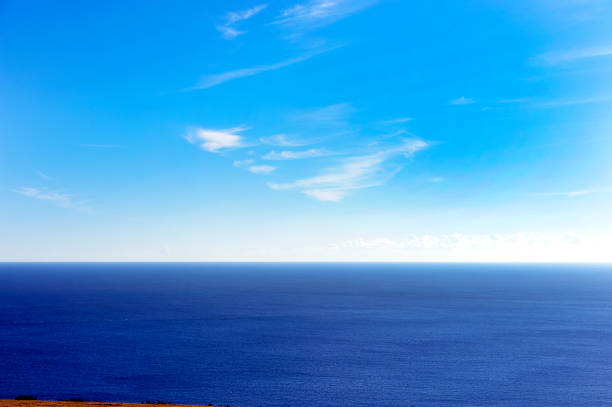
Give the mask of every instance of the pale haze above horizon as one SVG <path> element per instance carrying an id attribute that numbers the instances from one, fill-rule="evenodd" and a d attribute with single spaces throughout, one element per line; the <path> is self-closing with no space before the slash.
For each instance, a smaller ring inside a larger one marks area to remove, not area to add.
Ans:
<path id="1" fill-rule="evenodd" d="M 157 1 L 104 2 L 78 1 L 39 2 L 8 0 L 0 2 L 0 261 L 357 261 L 474 262 L 612 262 L 612 0 L 499 0 L 412 2 L 400 0 Z"/>

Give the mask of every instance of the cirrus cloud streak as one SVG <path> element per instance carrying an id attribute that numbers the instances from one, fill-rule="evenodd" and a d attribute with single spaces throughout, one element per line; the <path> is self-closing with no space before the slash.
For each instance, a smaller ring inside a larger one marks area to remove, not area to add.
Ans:
<path id="1" fill-rule="evenodd" d="M 184 138 L 190 142 L 190 143 L 198 145 L 202 149 L 209 152 L 218 152 L 222 150 L 244 147 L 245 145 L 243 138 L 239 133 L 240 133 L 248 129 L 245 127 L 237 127 L 224 130 L 219 130 L 200 128 L 190 128 Z"/>
<path id="2" fill-rule="evenodd" d="M 344 159 L 340 165 L 328 169 L 319 175 L 301 179 L 288 183 L 270 183 L 269 187 L 279 190 L 296 189 L 306 195 L 322 201 L 340 202 L 350 191 L 382 185 L 402 168 L 398 165 L 385 165 L 388 161 L 399 156 L 410 157 L 418 151 L 428 147 L 429 143 L 419 139 L 412 140 L 405 140 L 399 145 L 380 150 L 376 152 Z"/>

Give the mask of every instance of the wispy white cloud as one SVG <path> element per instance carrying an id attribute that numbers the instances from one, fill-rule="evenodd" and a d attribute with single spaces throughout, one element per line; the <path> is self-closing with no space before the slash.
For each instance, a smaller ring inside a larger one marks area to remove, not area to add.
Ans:
<path id="1" fill-rule="evenodd" d="M 197 85 L 190 90 L 206 89 L 232 80 L 245 77 L 253 76 L 261 73 L 286 67 L 306 60 L 312 57 L 312 54 L 299 57 L 273 64 L 235 70 L 222 73 L 204 76 Z"/>
<path id="2" fill-rule="evenodd" d="M 356 110 L 351 103 L 339 103 L 296 114 L 293 116 L 294 120 L 300 121 L 311 126 L 314 125 L 337 126 L 343 126 L 347 125 L 349 119 Z"/>
<path id="3" fill-rule="evenodd" d="M 54 178 L 40 171 L 36 171 L 36 174 L 41 178 L 46 180 L 50 180 Z"/>
<path id="4" fill-rule="evenodd" d="M 563 63 L 586 59 L 590 59 L 598 57 L 612 56 L 612 45 L 604 45 L 606 46 L 601 46 L 561 51 L 550 52 L 542 54 L 537 57 L 537 60 L 550 65 L 557 65 Z"/>
<path id="5" fill-rule="evenodd" d="M 347 189 L 312 189 L 310 190 L 305 190 L 302 192 L 306 195 L 316 199 L 320 201 L 329 202 L 339 202 L 347 195 L 348 191 Z"/>
<path id="6" fill-rule="evenodd" d="M 268 174 L 276 170 L 276 167 L 267 165 L 253 165 L 255 166 L 251 166 L 247 167 L 247 170 L 255 174 Z"/>
<path id="7" fill-rule="evenodd" d="M 299 35 L 300 33 L 321 27 L 342 19 L 378 3 L 379 0 L 310 0 L 305 2 L 295 5 L 282 11 L 281 13 L 273 23 L 293 31 L 293 35 Z"/>
<path id="8" fill-rule="evenodd" d="M 236 37 L 245 33 L 244 31 L 240 31 L 236 29 L 229 26 L 223 25 L 220 25 L 216 26 L 217 30 L 221 33 L 221 37 L 225 39 L 233 39 Z"/>
<path id="9" fill-rule="evenodd" d="M 611 261 L 609 246 L 612 236 L 608 234 L 600 235 L 584 235 L 572 232 L 548 234 L 538 233 L 484 233 L 480 234 L 462 233 L 434 234 L 410 234 L 405 236 L 385 237 L 359 237 L 329 244 L 329 249 L 345 255 L 336 258 L 353 260 L 358 259 L 370 261 L 439 261 L 443 259 L 447 261 L 492 262 L 586 262 L 607 262 Z"/>
<path id="10" fill-rule="evenodd" d="M 575 197 L 589 195 L 602 192 L 606 192 L 608 190 L 599 188 L 600 189 L 589 189 L 575 190 L 559 192 L 537 193 L 533 195 L 540 196 L 556 196 Z"/>
<path id="11" fill-rule="evenodd" d="M 268 160 L 290 160 L 312 158 L 326 156 L 330 154 L 327 150 L 319 149 L 307 149 L 309 150 L 297 151 L 279 151 L 281 152 L 272 151 L 262 156 L 263 159 Z"/>
<path id="12" fill-rule="evenodd" d="M 265 4 L 261 4 L 248 9 L 234 12 L 227 13 L 224 19 L 224 23 L 217 26 L 217 30 L 221 32 L 222 37 L 225 39 L 233 39 L 236 37 L 245 33 L 244 31 L 240 31 L 234 28 L 233 25 L 241 21 L 250 19 L 263 10 L 268 6 Z"/>
<path id="13" fill-rule="evenodd" d="M 532 101 L 532 99 L 530 98 L 516 98 L 512 99 L 500 99 L 498 102 L 498 103 L 503 104 L 519 104 L 528 103 Z"/>
<path id="14" fill-rule="evenodd" d="M 272 172 L 277 169 L 276 167 L 267 165 L 252 165 L 255 161 L 252 159 L 247 159 L 243 160 L 238 160 L 233 162 L 234 167 L 243 168 L 252 173 L 257 174 L 268 174 Z"/>
<path id="15" fill-rule="evenodd" d="M 378 123 L 387 125 L 388 124 L 400 124 L 408 122 L 412 120 L 414 120 L 410 117 L 401 117 L 403 118 L 398 118 L 387 120 L 381 121 Z"/>
<path id="16" fill-rule="evenodd" d="M 577 105 L 599 103 L 603 103 L 612 101 L 612 97 L 586 97 L 588 98 L 566 99 L 561 99 L 538 102 L 533 104 L 534 107 L 545 108 L 549 108 L 571 106 Z"/>
<path id="17" fill-rule="evenodd" d="M 432 177 L 428 179 L 428 182 L 433 183 L 439 183 L 444 181 L 445 179 L 445 178 L 437 176 L 438 177 Z"/>
<path id="18" fill-rule="evenodd" d="M 319 200 L 337 202 L 343 199 L 350 191 L 382 185 L 402 168 L 396 165 L 391 168 L 384 165 L 386 161 L 400 155 L 408 157 L 425 148 L 430 144 L 418 139 L 413 140 L 405 140 L 399 145 L 380 150 L 374 153 L 346 158 L 339 166 L 328 169 L 320 175 L 308 178 L 300 179 L 290 183 L 280 184 L 268 184 L 271 188 L 280 190 L 291 189 L 296 189 L 305 194 Z"/>
<path id="19" fill-rule="evenodd" d="M 207 75 L 203 76 L 195 86 L 185 89 L 188 91 L 206 89 L 213 87 L 232 80 L 257 75 L 262 73 L 279 69 L 301 62 L 305 61 L 319 54 L 330 51 L 339 47 L 339 46 L 317 50 L 295 58 L 279 62 L 274 64 L 264 65 L 248 68 L 233 70 L 217 74 Z"/>
<path id="20" fill-rule="evenodd" d="M 534 235 L 519 233 L 501 234 L 495 233 L 481 234 L 450 233 L 452 234 L 412 234 L 400 239 L 394 239 L 385 237 L 369 238 L 360 238 L 349 240 L 339 243 L 332 244 L 332 248 L 338 249 L 345 248 L 382 249 L 427 249 L 431 250 L 446 249 L 457 249 L 461 250 L 480 249 L 531 247 L 560 242 L 575 243 L 580 240 L 580 236 L 573 233 L 551 236 L 546 236 L 538 234 Z"/>
<path id="21" fill-rule="evenodd" d="M 450 101 L 449 103 L 453 105 L 465 105 L 474 104 L 476 101 L 473 99 L 462 96 L 462 97 Z"/>
<path id="22" fill-rule="evenodd" d="M 59 207 L 84 211 L 92 211 L 87 201 L 81 199 L 77 199 L 79 195 L 73 194 L 67 194 L 62 192 L 52 191 L 45 189 L 41 189 L 29 187 L 21 187 L 14 192 L 30 198 L 49 202 Z"/>
<path id="23" fill-rule="evenodd" d="M 190 143 L 199 145 L 201 149 L 211 152 L 218 152 L 222 150 L 238 148 L 246 146 L 240 133 L 248 129 L 244 127 L 238 127 L 224 130 L 217 130 L 201 128 L 189 128 L 185 137 Z"/>
<path id="24" fill-rule="evenodd" d="M 307 141 L 298 139 L 292 136 L 284 134 L 279 134 L 271 136 L 260 138 L 259 141 L 265 144 L 283 147 L 297 147 L 304 146 L 310 143 Z"/>
<path id="25" fill-rule="evenodd" d="M 582 97 L 570 99 L 566 98 L 550 99 L 540 99 L 525 97 L 526 98 L 501 99 L 496 102 L 500 105 L 508 105 L 512 104 L 523 105 L 533 108 L 549 108 L 569 106 L 585 104 L 599 103 L 603 103 L 612 101 L 612 96 L 599 96 L 597 97 Z M 483 110 L 499 109 L 503 107 L 500 106 L 492 107 L 488 106 L 483 108 Z"/>
<path id="26" fill-rule="evenodd" d="M 268 4 L 260 4 L 245 10 L 240 11 L 236 12 L 229 12 L 226 17 L 227 24 L 232 24 L 236 23 L 240 21 L 246 20 L 251 18 L 266 8 Z"/>
<path id="27" fill-rule="evenodd" d="M 252 159 L 248 159 L 244 160 L 237 160 L 233 162 L 233 164 L 235 167 L 242 168 L 250 165 L 254 163 L 254 160 Z"/>

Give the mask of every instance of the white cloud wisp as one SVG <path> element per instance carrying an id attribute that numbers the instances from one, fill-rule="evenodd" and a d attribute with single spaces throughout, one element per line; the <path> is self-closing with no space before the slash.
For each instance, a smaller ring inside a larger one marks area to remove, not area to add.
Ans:
<path id="1" fill-rule="evenodd" d="M 474 102 L 476 101 L 472 99 L 463 96 L 459 98 L 451 101 L 450 100 L 450 104 L 455 105 L 468 105 L 476 103 Z"/>
<path id="2" fill-rule="evenodd" d="M 230 12 L 225 16 L 225 20 L 223 24 L 216 26 L 217 30 L 221 33 L 222 38 L 230 40 L 236 38 L 236 37 L 245 33 L 244 31 L 240 31 L 234 28 L 233 25 L 241 21 L 250 19 L 263 10 L 268 6 L 265 4 L 261 4 L 248 9 L 235 12 Z"/>
<path id="3" fill-rule="evenodd" d="M 301 62 L 305 61 L 319 54 L 339 48 L 341 46 L 335 46 L 311 52 L 301 56 L 276 63 L 267 65 L 263 65 L 247 68 L 233 70 L 217 74 L 205 75 L 200 80 L 195 86 L 185 89 L 187 91 L 206 89 L 213 87 L 232 80 L 257 75 L 262 73 L 279 69 Z"/>
<path id="4" fill-rule="evenodd" d="M 30 198 L 49 202 L 61 208 L 73 209 L 87 212 L 91 211 L 91 207 L 89 206 L 87 201 L 75 199 L 78 195 L 46 190 L 47 189 L 41 189 L 29 187 L 22 187 L 14 191 L 19 194 Z"/>
<path id="5" fill-rule="evenodd" d="M 402 168 L 398 166 L 389 167 L 384 165 L 386 161 L 401 155 L 409 157 L 430 145 L 424 141 L 416 139 L 414 140 L 405 140 L 401 145 L 365 155 L 351 157 L 344 160 L 341 165 L 329 169 L 320 175 L 308 178 L 300 179 L 290 183 L 280 184 L 268 184 L 271 188 L 279 190 L 296 189 L 302 193 L 319 200 L 337 202 L 341 201 L 350 191 L 382 185 Z"/>
<path id="6" fill-rule="evenodd" d="M 217 152 L 224 150 L 244 147 L 243 137 L 239 133 L 248 129 L 244 127 L 238 127 L 224 130 L 217 130 L 201 128 L 190 128 L 184 138 L 190 142 L 190 143 L 198 145 L 202 149 L 209 152 Z"/>
<path id="7" fill-rule="evenodd" d="M 609 249 L 610 235 L 598 236 L 587 236 L 570 232 L 565 234 L 513 233 L 469 234 L 461 233 L 439 234 L 411 234 L 403 238 L 376 237 L 370 238 L 358 238 L 330 244 L 329 248 L 337 253 L 351 258 L 372 261 L 438 261 L 442 258 L 446 261 L 496 262 L 574 262 L 587 260 L 591 262 L 608 262 L 612 259 Z"/>
<path id="8" fill-rule="evenodd" d="M 402 124 L 414 120 L 410 117 L 401 117 L 399 118 L 381 121 L 378 123 L 386 125 L 397 124 Z"/>
<path id="9" fill-rule="evenodd" d="M 255 174 L 268 174 L 276 170 L 276 167 L 267 165 L 255 165 L 247 167 L 247 170 Z"/>
<path id="10" fill-rule="evenodd" d="M 281 13 L 273 23 L 293 32 L 293 36 L 327 25 L 347 17 L 360 11 L 376 4 L 380 0 L 310 0 L 303 3 L 295 5 L 282 11 Z"/>
<path id="11" fill-rule="evenodd" d="M 285 134 L 277 134 L 272 136 L 260 138 L 259 141 L 264 144 L 283 147 L 299 147 L 308 144 L 308 142 L 296 138 Z"/>
<path id="12" fill-rule="evenodd" d="M 293 116 L 293 119 L 300 122 L 303 122 L 308 125 L 327 126 L 335 127 L 346 126 L 350 117 L 355 111 L 355 109 L 351 103 L 339 103 L 335 104 L 297 114 Z"/>
<path id="13" fill-rule="evenodd" d="M 313 158 L 326 156 L 330 154 L 328 151 L 321 149 L 307 149 L 309 150 L 297 151 L 273 151 L 269 152 L 261 157 L 265 160 L 291 160 Z"/>
<path id="14" fill-rule="evenodd" d="M 598 57 L 612 56 L 612 45 L 608 45 L 606 46 L 602 46 L 568 50 L 566 51 L 560 51 L 545 53 L 538 56 L 537 59 L 549 65 L 557 65 L 562 63 L 566 63 L 578 60 L 597 58 Z"/>
<path id="15" fill-rule="evenodd" d="M 584 189 L 580 190 L 576 190 L 560 192 L 537 193 L 536 196 L 551 196 L 549 197 L 558 196 L 563 196 L 572 198 L 575 197 L 584 196 L 607 191 L 606 189 Z"/>

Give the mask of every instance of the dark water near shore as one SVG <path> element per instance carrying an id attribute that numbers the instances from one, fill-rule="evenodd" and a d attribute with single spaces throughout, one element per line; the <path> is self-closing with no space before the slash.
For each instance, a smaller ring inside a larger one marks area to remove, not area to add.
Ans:
<path id="1" fill-rule="evenodd" d="M 599 406 L 612 405 L 612 266 L 504 265 L 251 264 L 0 264 L 0 399 L 27 393 L 50 399 L 77 397 L 92 400 L 139 401 L 155 399 L 185 403 L 217 403 L 247 406 Z"/>

